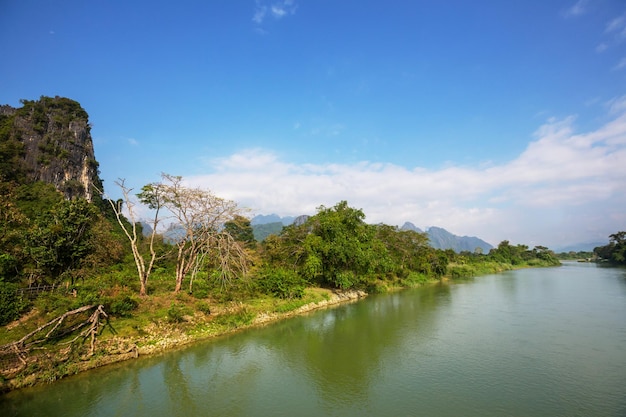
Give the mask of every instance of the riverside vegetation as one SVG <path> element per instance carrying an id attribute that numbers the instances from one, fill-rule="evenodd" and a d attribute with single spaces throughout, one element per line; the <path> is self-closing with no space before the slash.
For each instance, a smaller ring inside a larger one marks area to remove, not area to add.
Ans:
<path id="1" fill-rule="evenodd" d="M 53 380 L 94 367 L 154 352 L 349 299 L 449 279 L 461 279 L 516 268 L 560 265 L 554 253 L 544 246 L 512 245 L 506 240 L 486 254 L 479 250 L 459 253 L 431 248 L 426 234 L 382 224 L 367 224 L 364 212 L 342 201 L 331 207 L 320 206 L 315 214 L 257 242 L 245 211 L 234 202 L 220 198 L 207 190 L 187 187 L 181 177 L 163 174 L 161 181 L 149 184 L 134 192 L 120 179 L 116 184 L 124 198 L 114 201 L 102 193 L 99 177 L 77 193 L 75 181 L 72 193 L 65 188 L 30 177 L 24 141 L 26 128 L 11 114 L 0 114 L 0 262 L 0 390 L 8 390 Z M 50 157 L 37 163 L 49 164 L 53 154 L 67 158 L 62 142 L 72 137 L 54 136 L 77 117 L 85 121 L 87 116 L 77 103 L 67 99 L 52 101 L 43 98 L 38 102 L 25 102 L 24 120 L 34 117 L 38 131 L 45 132 L 47 148 L 38 149 Z M 611 235 L 611 245 L 602 252 L 603 257 L 623 263 L 626 232 Z M 71 111 L 72 115 L 49 117 L 50 109 L 62 106 Z M 152 218 L 147 221 L 136 216 L 140 205 L 150 209 Z M 55 131 L 48 128 L 48 123 L 55 123 Z"/>

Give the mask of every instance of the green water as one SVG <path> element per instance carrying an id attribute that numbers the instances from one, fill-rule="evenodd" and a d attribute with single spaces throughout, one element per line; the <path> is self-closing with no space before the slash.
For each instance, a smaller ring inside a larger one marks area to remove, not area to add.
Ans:
<path id="1" fill-rule="evenodd" d="M 0 398 L 0 415 L 8 416 L 365 416 L 626 416 L 626 270 L 603 268 L 590 264 L 568 263 L 559 268 L 521 270 L 483 277 L 465 283 L 431 287 L 372 297 L 357 303 L 315 313 L 205 343 L 162 356 L 118 364 L 44 386 L 12 393 Z"/>

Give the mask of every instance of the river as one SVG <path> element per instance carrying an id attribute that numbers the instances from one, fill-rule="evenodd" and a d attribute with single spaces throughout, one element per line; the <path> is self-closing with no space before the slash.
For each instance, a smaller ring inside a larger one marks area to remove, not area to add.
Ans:
<path id="1" fill-rule="evenodd" d="M 581 263 L 564 263 L 563 267 L 519 270 L 479 277 L 472 280 L 368 297 L 364 300 L 205 342 L 179 351 L 105 367 L 47 385 L 10 393 L 0 397 L 1 416 L 186 416 L 626 416 L 626 270 Z"/>

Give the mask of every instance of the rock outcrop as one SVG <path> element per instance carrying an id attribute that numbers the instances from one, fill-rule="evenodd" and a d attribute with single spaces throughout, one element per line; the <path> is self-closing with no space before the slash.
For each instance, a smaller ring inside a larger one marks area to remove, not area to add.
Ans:
<path id="1" fill-rule="evenodd" d="M 0 106 L 0 144 L 4 159 L 0 176 L 2 180 L 17 179 L 21 181 L 41 181 L 52 184 L 69 199 L 78 197 L 82 197 L 90 201 L 97 192 L 95 188 L 102 189 L 99 176 L 98 163 L 95 158 L 88 114 L 77 101 L 57 96 L 53 98 L 43 96 L 37 101 L 22 100 L 23 107 L 15 108 L 6 105 Z"/>

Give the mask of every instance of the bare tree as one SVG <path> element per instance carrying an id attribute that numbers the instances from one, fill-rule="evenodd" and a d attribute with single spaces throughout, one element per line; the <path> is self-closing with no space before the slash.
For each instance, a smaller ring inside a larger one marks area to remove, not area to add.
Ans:
<path id="1" fill-rule="evenodd" d="M 150 224 L 152 229 L 149 238 L 149 249 L 150 255 L 147 263 L 139 247 L 139 242 L 140 238 L 137 223 L 139 220 L 135 209 L 136 205 L 135 201 L 131 196 L 132 189 L 127 187 L 124 179 L 120 179 L 114 183 L 119 186 L 123 195 L 123 199 L 118 201 L 108 200 L 115 214 L 118 223 L 128 239 L 130 243 L 132 252 L 138 273 L 140 285 L 140 296 L 147 296 L 147 283 L 155 262 L 157 255 L 155 248 L 155 238 L 157 234 L 157 227 L 160 221 L 161 201 L 159 197 L 159 190 L 144 190 L 149 186 L 144 187 L 143 192 L 139 194 L 140 200 L 151 208 L 154 214 Z M 123 208 L 124 203 L 128 214 L 128 223 L 124 221 Z"/>
<path id="2" fill-rule="evenodd" d="M 183 232 L 183 237 L 175 240 L 177 251 L 176 276 L 175 293 L 180 291 L 184 280 L 188 273 L 198 270 L 205 259 L 205 255 L 218 241 L 225 223 L 241 213 L 235 202 L 218 197 L 209 191 L 198 188 L 190 188 L 185 186 L 181 177 L 162 173 L 162 183 L 153 183 L 143 188 L 144 192 L 140 196 L 142 201 L 152 201 L 154 205 L 158 201 L 159 206 L 171 213 L 172 219 Z"/>
<path id="3" fill-rule="evenodd" d="M 251 257 L 246 248 L 244 242 L 237 241 L 227 231 L 216 235 L 210 250 L 212 266 L 218 271 L 218 278 L 222 287 L 231 286 L 236 277 L 246 276 L 249 270 L 251 262 Z"/>

